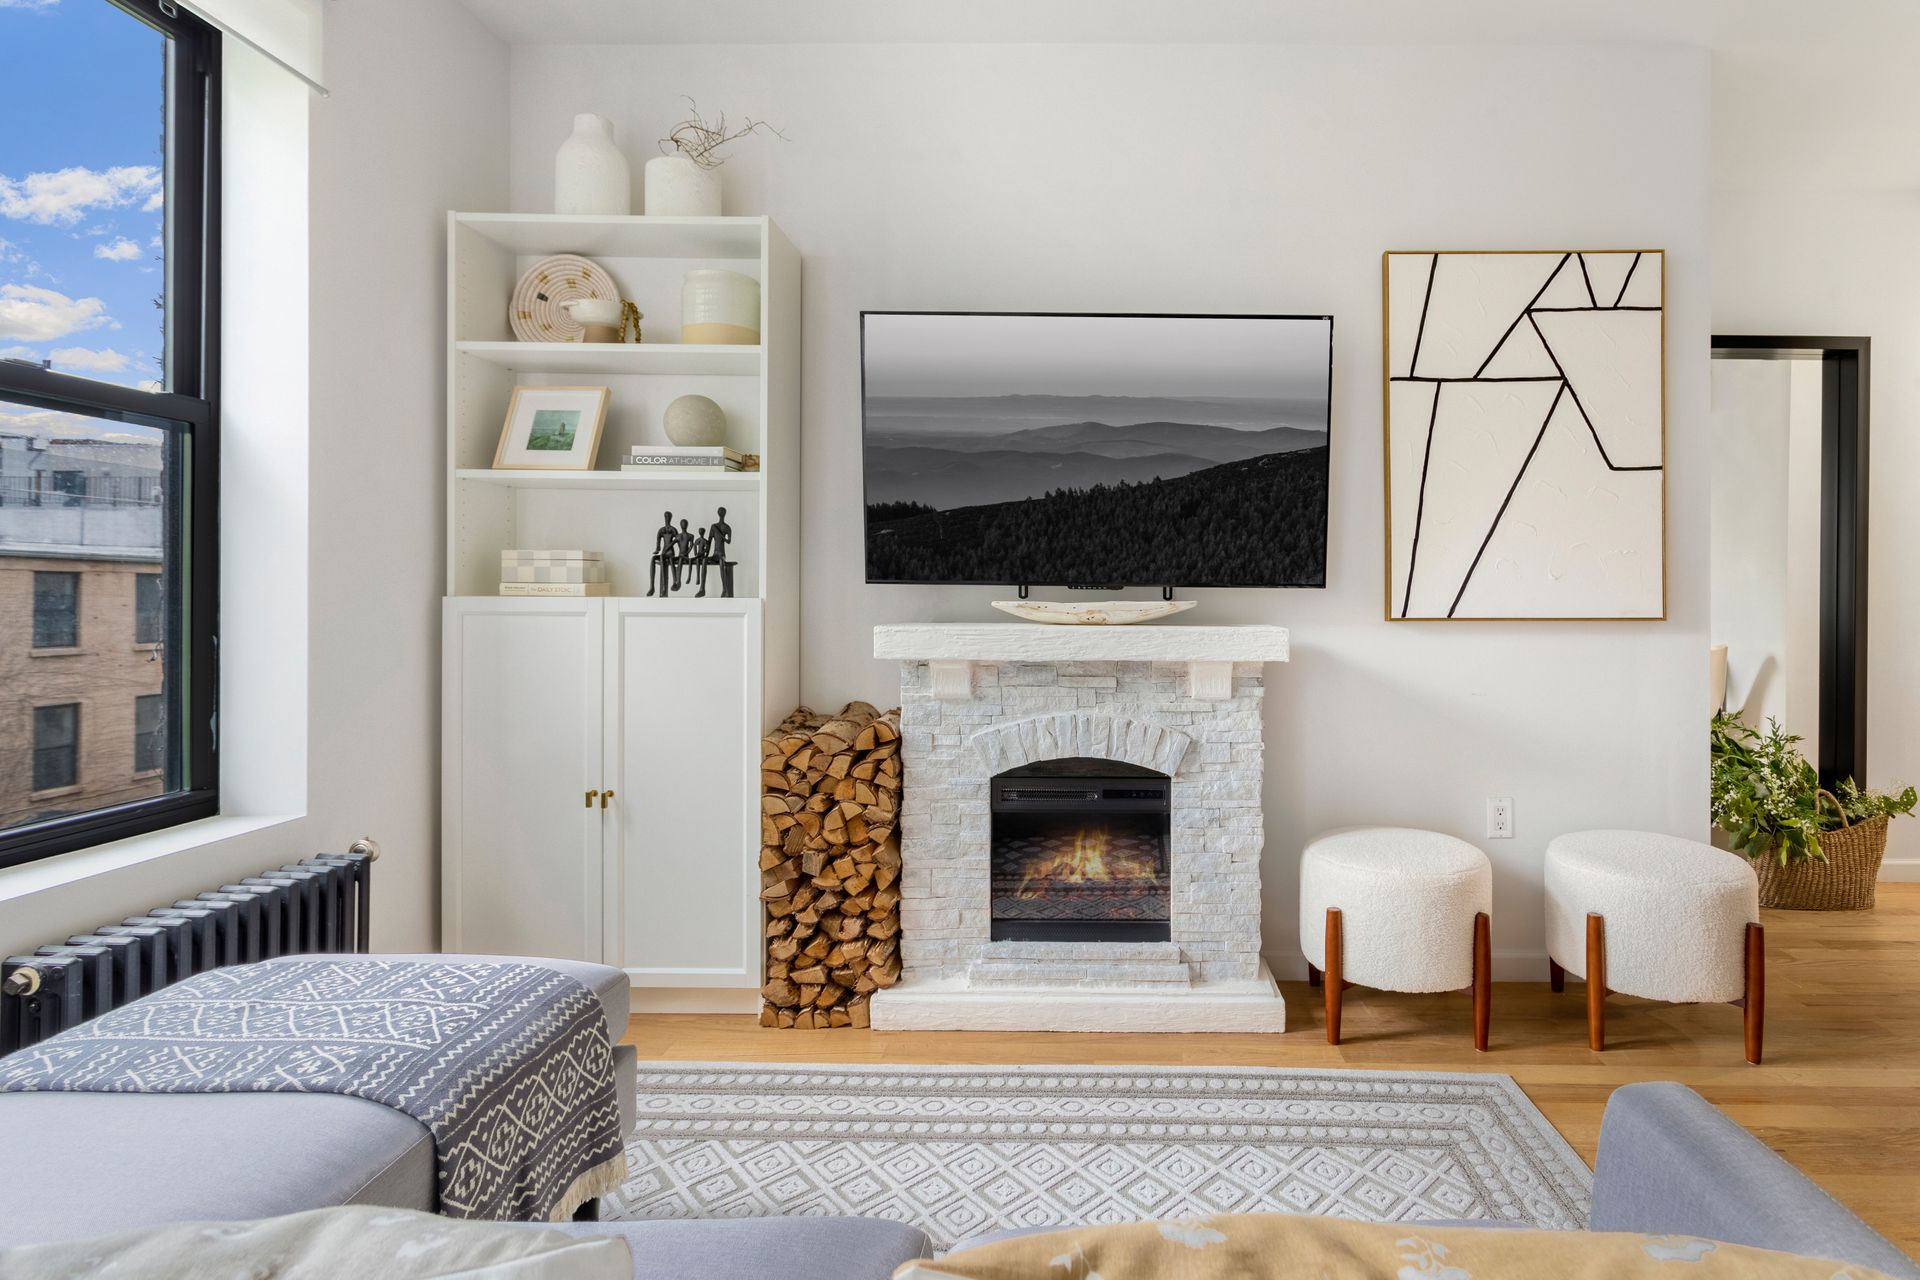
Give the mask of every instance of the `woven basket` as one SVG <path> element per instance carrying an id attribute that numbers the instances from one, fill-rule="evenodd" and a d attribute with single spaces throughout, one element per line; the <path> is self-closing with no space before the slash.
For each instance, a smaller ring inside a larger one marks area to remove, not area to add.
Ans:
<path id="1" fill-rule="evenodd" d="M 1819 911 L 1871 909 L 1875 904 L 1877 878 L 1887 844 L 1889 818 L 1882 815 L 1848 826 L 1843 812 L 1843 827 L 1820 834 L 1820 846 L 1826 860 L 1798 860 L 1783 867 L 1772 850 L 1752 861 L 1759 881 L 1760 904 L 1764 907 Z M 1839 809 L 1839 802 L 1823 790 L 1828 799 Z"/>

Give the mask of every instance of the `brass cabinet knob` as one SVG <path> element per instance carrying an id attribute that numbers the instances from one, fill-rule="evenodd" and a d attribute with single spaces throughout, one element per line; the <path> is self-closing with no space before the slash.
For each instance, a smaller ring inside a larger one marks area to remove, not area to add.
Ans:
<path id="1" fill-rule="evenodd" d="M 609 802 L 614 798 L 615 794 L 613 790 L 609 789 L 602 793 L 600 806 L 603 810 L 608 807 Z"/>
<path id="2" fill-rule="evenodd" d="M 585 793 L 585 808 L 593 808 L 595 797 L 600 794 L 598 790 L 587 790 Z"/>

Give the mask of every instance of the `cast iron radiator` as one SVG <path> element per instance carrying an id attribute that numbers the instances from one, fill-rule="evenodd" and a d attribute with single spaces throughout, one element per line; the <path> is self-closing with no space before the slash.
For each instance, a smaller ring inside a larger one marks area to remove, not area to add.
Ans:
<path id="1" fill-rule="evenodd" d="M 9 956 L 0 962 L 0 1055 L 9 1053 L 187 977 L 213 968 L 293 954 L 367 952 L 372 865 L 378 848 L 363 840 L 349 853 L 316 856 L 201 893 L 36 949 L 35 954 Z"/>

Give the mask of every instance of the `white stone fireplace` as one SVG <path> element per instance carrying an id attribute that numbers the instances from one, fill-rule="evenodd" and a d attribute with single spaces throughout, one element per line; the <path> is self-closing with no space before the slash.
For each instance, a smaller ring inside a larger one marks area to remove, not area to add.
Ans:
<path id="1" fill-rule="evenodd" d="M 1281 1031 L 1285 1005 L 1260 955 L 1264 664 L 1288 659 L 1287 631 L 1278 627 L 1143 626 L 1087 627 L 1002 623 L 877 626 L 875 656 L 901 661 L 904 792 L 901 824 L 902 981 L 872 999 L 876 1029 L 1166 1030 Z M 1075 836 L 1075 805 L 1095 805 Z"/>

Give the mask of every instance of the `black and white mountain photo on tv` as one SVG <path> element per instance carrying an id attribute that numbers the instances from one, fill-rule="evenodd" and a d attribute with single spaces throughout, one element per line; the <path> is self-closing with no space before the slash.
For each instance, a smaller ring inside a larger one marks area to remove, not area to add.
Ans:
<path id="1" fill-rule="evenodd" d="M 862 318 L 867 581 L 1102 586 L 1142 585 L 1316 587 L 1325 584 L 1331 319 L 1326 317 L 1048 315 L 868 312 Z"/>

